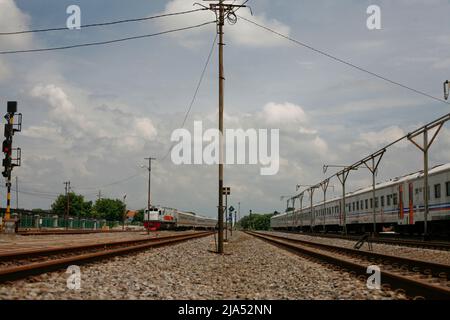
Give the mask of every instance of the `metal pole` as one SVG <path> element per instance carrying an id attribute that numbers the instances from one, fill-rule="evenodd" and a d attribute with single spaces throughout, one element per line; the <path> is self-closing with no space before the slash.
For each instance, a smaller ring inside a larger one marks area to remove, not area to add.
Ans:
<path id="1" fill-rule="evenodd" d="M 324 195 L 323 210 L 324 211 L 323 214 L 323 230 L 325 233 L 326 229 L 326 225 L 325 227 L 326 221 L 325 222 L 326 216 L 326 196 L 327 190 L 326 186 L 323 190 Z"/>
<path id="2" fill-rule="evenodd" d="M 303 210 L 302 206 L 303 198 L 303 193 L 300 197 L 300 211 L 301 229 L 303 229 L 303 223 L 304 225 L 302 211 Z"/>
<path id="3" fill-rule="evenodd" d="M 11 210 L 10 206 L 11 194 L 11 167 L 6 170 L 8 170 L 7 185 L 7 206 L 5 216 L 5 221 L 6 221 L 10 220 L 10 216 Z M 14 115 L 10 113 L 10 117 L 8 119 L 9 124 L 12 125 L 13 125 L 14 121 L 13 122 Z M 11 154 L 12 150 L 8 150 L 9 154 L 9 158 L 11 161 Z"/>
<path id="4" fill-rule="evenodd" d="M 218 209 L 218 221 L 219 225 L 218 240 L 218 253 L 224 253 L 223 243 L 224 239 L 223 230 L 224 227 L 223 222 L 223 216 L 224 212 L 223 203 L 223 179 L 224 174 L 223 169 L 223 123 L 224 101 L 224 76 L 223 53 L 224 40 L 223 37 L 224 13 L 223 0 L 219 0 L 219 17 L 218 22 L 219 44 L 219 129 L 220 133 L 219 142 L 219 183 L 218 190 L 219 194 Z"/>
<path id="5" fill-rule="evenodd" d="M 18 178 L 16 175 L 16 210 L 18 210 L 19 206 L 19 195 L 18 182 Z"/>
<path id="6" fill-rule="evenodd" d="M 225 230 L 226 234 L 225 238 L 226 240 L 224 241 L 228 241 L 228 211 L 227 200 L 228 196 L 226 193 L 225 198 Z"/>
<path id="7" fill-rule="evenodd" d="M 343 232 L 346 236 L 347 232 L 346 221 L 346 197 L 345 186 L 346 180 L 348 176 L 349 172 L 344 170 L 339 174 L 337 176 L 341 183 L 342 187 L 343 196 L 342 197 L 342 206 L 341 210 L 343 217 Z"/>
<path id="8" fill-rule="evenodd" d="M 150 209 L 151 205 L 151 169 L 152 161 L 157 159 L 150 157 L 149 158 L 145 158 L 144 160 L 148 160 L 149 164 L 147 169 L 148 169 L 149 174 L 148 179 L 148 201 L 147 208 Z"/>
<path id="9" fill-rule="evenodd" d="M 372 158 L 372 188 L 373 206 L 373 233 L 375 236 L 376 232 L 376 190 L 375 191 L 376 184 L 375 177 L 376 173 L 375 164 L 375 158 Z M 381 206 L 381 203 L 378 204 Z"/>
<path id="10" fill-rule="evenodd" d="M 313 209 L 313 202 L 314 188 L 310 188 L 312 189 L 309 189 L 310 197 L 310 207 L 311 215 L 310 219 L 311 225 L 311 229 L 312 233 L 314 230 L 314 226 Z"/>
<path id="11" fill-rule="evenodd" d="M 428 130 L 425 130 L 423 134 L 424 134 L 424 145 L 423 143 L 424 149 L 424 235 L 426 238 L 427 234 L 427 221 L 429 210 L 429 200 L 428 173 L 428 149 L 429 151 L 428 142 Z"/>

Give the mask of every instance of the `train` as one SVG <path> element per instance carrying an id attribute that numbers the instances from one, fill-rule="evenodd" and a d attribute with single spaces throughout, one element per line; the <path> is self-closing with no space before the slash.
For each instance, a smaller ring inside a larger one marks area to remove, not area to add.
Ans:
<path id="1" fill-rule="evenodd" d="M 345 198 L 346 208 L 346 227 L 348 233 L 356 233 L 373 232 L 374 227 L 373 208 L 375 206 L 376 232 L 384 231 L 405 234 L 420 234 L 424 232 L 424 177 L 423 170 L 403 176 L 394 178 L 376 185 L 375 190 L 375 200 L 373 199 L 372 186 L 347 193 Z M 327 201 L 314 204 L 311 211 L 311 206 L 300 209 L 292 208 L 283 213 L 275 215 L 271 218 L 271 229 L 276 230 L 338 232 L 343 230 L 343 222 L 342 197 L 337 197 Z M 429 212 L 427 218 L 427 233 L 450 237 L 450 163 L 435 166 L 429 170 L 428 186 L 429 202 Z"/>
<path id="2" fill-rule="evenodd" d="M 199 215 L 193 212 L 187 212 L 172 208 L 162 207 L 152 207 L 144 211 L 144 226 L 148 231 L 167 230 L 176 230 L 197 229 L 212 230 L 216 228 L 217 223 L 217 219 L 212 218 Z"/>

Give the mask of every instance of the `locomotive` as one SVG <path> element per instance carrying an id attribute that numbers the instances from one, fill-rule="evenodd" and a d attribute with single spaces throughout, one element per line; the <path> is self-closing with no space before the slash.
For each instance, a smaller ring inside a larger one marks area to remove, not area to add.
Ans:
<path id="1" fill-rule="evenodd" d="M 372 198 L 372 186 L 346 194 L 346 227 L 349 232 L 359 233 L 373 230 L 373 207 L 375 207 L 375 213 L 377 231 L 389 230 L 409 234 L 422 233 L 424 229 L 424 192 L 428 192 L 429 197 L 429 211 L 427 219 L 427 226 L 430 234 L 450 236 L 450 163 L 433 167 L 429 172 L 429 182 L 428 191 L 424 190 L 423 184 L 424 174 L 420 171 L 377 184 L 375 190 L 375 199 Z M 341 231 L 343 227 L 342 196 L 313 205 L 312 210 L 310 206 L 300 209 L 296 209 L 271 217 L 271 227 L 275 230 L 279 229 L 313 231 Z"/>
<path id="2" fill-rule="evenodd" d="M 174 230 L 197 229 L 216 229 L 217 219 L 215 219 L 198 215 L 192 212 L 186 212 L 171 208 L 161 207 L 152 207 L 144 211 L 144 226 L 148 231 L 165 230 Z"/>

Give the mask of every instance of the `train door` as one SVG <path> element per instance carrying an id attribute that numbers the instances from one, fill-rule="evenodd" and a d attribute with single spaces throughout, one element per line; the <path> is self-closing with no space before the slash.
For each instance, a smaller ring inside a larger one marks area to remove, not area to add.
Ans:
<path id="1" fill-rule="evenodd" d="M 409 216 L 408 223 L 411 225 L 415 224 L 414 223 L 414 205 L 413 201 L 414 197 L 414 187 L 412 182 L 409 182 Z"/>
<path id="2" fill-rule="evenodd" d="M 404 191 L 403 188 L 403 184 L 399 184 L 398 189 L 398 224 L 400 225 L 404 225 L 406 221 L 405 222 L 404 215 L 404 206 L 403 195 Z"/>

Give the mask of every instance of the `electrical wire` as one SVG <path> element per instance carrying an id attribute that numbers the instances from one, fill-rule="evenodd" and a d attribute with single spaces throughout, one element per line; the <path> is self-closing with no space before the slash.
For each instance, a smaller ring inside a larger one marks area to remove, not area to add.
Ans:
<path id="1" fill-rule="evenodd" d="M 207 10 L 203 8 L 199 9 L 195 9 L 186 11 L 171 13 L 145 17 L 141 18 L 136 18 L 106 22 L 102 23 L 98 23 L 88 24 L 80 26 L 81 29 L 93 27 L 106 26 L 127 23 L 134 22 L 138 22 L 150 20 L 158 18 L 173 16 L 187 14 L 205 10 Z M 0 36 L 15 35 L 33 33 L 47 32 L 56 31 L 66 31 L 71 30 L 66 27 L 59 27 L 55 28 L 37 29 L 31 30 L 27 30 L 8 32 L 0 32 Z"/>
<path id="2" fill-rule="evenodd" d="M 185 125 L 196 99 L 197 96 L 205 75 L 206 71 L 211 59 L 217 40 L 217 35 L 218 37 L 217 33 L 214 39 L 210 50 L 206 61 L 201 73 L 201 75 L 196 87 L 195 91 L 191 100 L 184 118 L 180 128 L 184 128 Z M 165 155 L 162 159 L 162 161 L 166 160 L 175 145 L 174 142 Z"/>
<path id="3" fill-rule="evenodd" d="M 322 50 L 317 49 L 311 46 L 293 38 L 262 25 L 256 22 L 238 15 L 238 17 L 252 24 L 272 33 L 290 41 L 296 44 L 306 48 L 329 58 L 346 65 L 385 81 L 392 84 L 403 88 L 418 94 L 443 103 L 450 104 L 450 102 L 444 100 L 408 86 L 400 83 L 396 81 L 391 80 L 381 75 L 358 66 L 352 63 L 339 58 L 332 55 Z"/>
<path id="4" fill-rule="evenodd" d="M 140 172 L 139 173 L 114 182 L 102 186 L 92 187 L 78 187 L 75 189 L 82 190 L 94 190 L 102 189 L 116 185 L 126 182 L 135 178 L 143 174 L 144 173 Z"/>
<path id="5" fill-rule="evenodd" d="M 32 53 L 50 51 L 63 50 L 76 48 L 83 47 L 95 46 L 104 45 L 121 42 L 139 39 L 152 37 L 171 33 L 188 30 L 205 26 L 217 22 L 215 21 L 207 22 L 191 26 L 159 32 L 157 33 L 143 35 L 117 39 L 107 41 L 95 42 L 81 44 L 64 46 L 48 48 L 44 48 L 23 50 L 0 51 L 0 55 L 14 54 L 25 53 Z"/>

